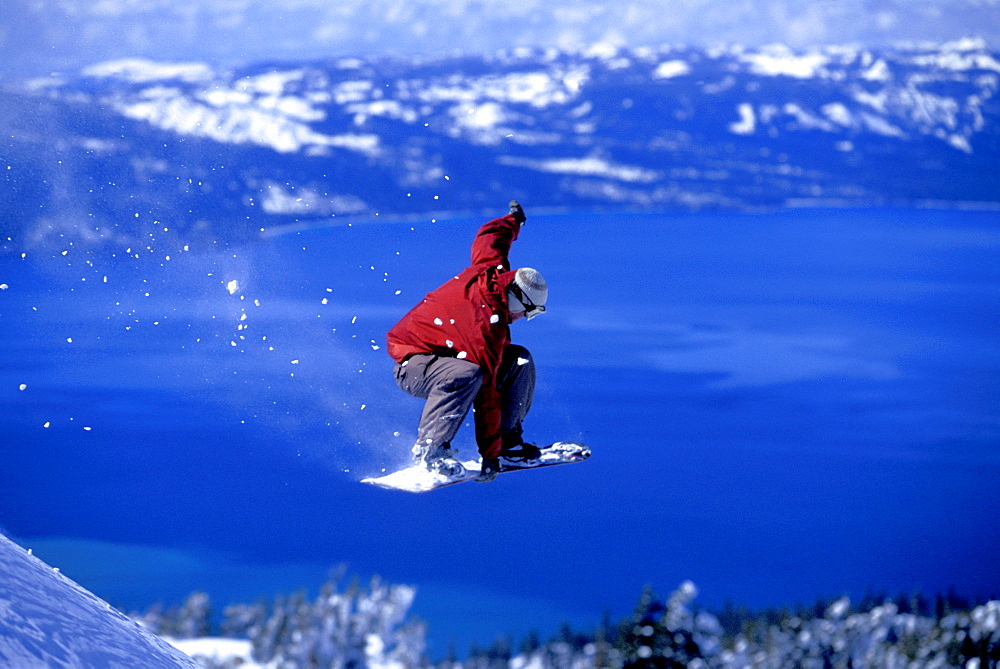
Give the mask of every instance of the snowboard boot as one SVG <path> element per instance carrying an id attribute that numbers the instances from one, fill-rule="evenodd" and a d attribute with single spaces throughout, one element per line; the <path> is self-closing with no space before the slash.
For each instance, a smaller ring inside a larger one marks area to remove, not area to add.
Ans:
<path id="1" fill-rule="evenodd" d="M 502 448 L 500 452 L 500 457 L 510 462 L 519 463 L 527 463 L 538 459 L 541 454 L 541 450 L 533 444 L 523 442 L 509 448 Z"/>
<path id="2" fill-rule="evenodd" d="M 500 457 L 512 463 L 526 463 L 536 460 L 540 457 L 541 453 L 540 449 L 533 444 L 529 443 L 523 441 L 522 431 L 518 428 L 501 436 L 501 444 Z"/>
<path id="3" fill-rule="evenodd" d="M 438 445 L 416 443 L 413 448 L 415 464 L 421 465 L 433 472 L 449 477 L 459 476 L 465 472 L 465 468 L 457 458 L 449 442 Z"/>

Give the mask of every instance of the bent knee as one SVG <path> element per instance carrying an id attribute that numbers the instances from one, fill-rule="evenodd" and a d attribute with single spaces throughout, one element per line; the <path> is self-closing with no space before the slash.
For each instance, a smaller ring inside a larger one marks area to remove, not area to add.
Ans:
<path id="1" fill-rule="evenodd" d="M 530 352 L 526 347 L 516 344 L 510 344 L 505 347 L 503 356 L 506 363 L 512 366 L 522 366 L 531 363 L 533 359 Z"/>
<path id="2" fill-rule="evenodd" d="M 462 361 L 454 361 L 452 364 L 454 368 L 449 375 L 449 380 L 445 385 L 445 389 L 451 391 L 475 388 L 476 392 L 483 381 L 483 373 L 480 367 L 474 363 Z"/>
<path id="3" fill-rule="evenodd" d="M 512 344 L 507 345 L 504 350 L 506 354 L 513 355 L 517 355 L 521 357 L 530 358 L 531 356 L 530 352 L 525 346 L 518 344 Z"/>

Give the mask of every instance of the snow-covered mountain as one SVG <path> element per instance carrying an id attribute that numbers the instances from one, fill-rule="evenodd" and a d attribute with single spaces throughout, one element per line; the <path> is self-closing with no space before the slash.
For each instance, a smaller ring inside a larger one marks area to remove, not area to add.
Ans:
<path id="1" fill-rule="evenodd" d="M 21 669 L 100 667 L 198 667 L 190 658 L 128 618 L 51 567 L 45 564 L 0 534 L 0 666 Z"/>
<path id="2" fill-rule="evenodd" d="M 721 43 L 765 44 L 779 42 L 798 46 L 835 43 L 889 44 L 901 40 L 946 41 L 973 35 L 998 44 L 997 0 L 687 0 L 666 5 L 660 0 L 605 2 L 594 0 L 237 0 L 4 0 L 0 14 L 0 72 L 9 75 L 19 72 L 45 73 L 77 68 L 82 64 L 133 56 L 157 59 L 190 59 L 229 63 L 275 58 L 300 60 L 348 54 L 396 54 L 489 53 L 501 48 L 538 47 L 607 43 L 630 47 L 666 43 L 707 45 Z"/>
<path id="3" fill-rule="evenodd" d="M 217 237 L 240 237 L 289 223 L 317 224 L 345 215 L 411 215 L 425 221 L 445 211 L 491 210 L 513 196 L 532 207 L 661 209 L 684 208 L 750 209 L 789 206 L 994 206 L 1000 203 L 1000 186 L 995 169 L 1000 157 L 1000 59 L 977 40 L 876 51 L 853 47 L 829 47 L 797 52 L 786 47 L 697 49 L 691 48 L 511 51 L 488 58 L 386 59 L 267 64 L 226 71 L 198 62 L 168 63 L 131 59 L 96 64 L 69 78 L 48 77 L 5 86 L 0 106 L 4 156 L 0 229 L 6 237 L 38 241 L 60 235 L 77 239 L 140 238 L 136 221 Z"/>

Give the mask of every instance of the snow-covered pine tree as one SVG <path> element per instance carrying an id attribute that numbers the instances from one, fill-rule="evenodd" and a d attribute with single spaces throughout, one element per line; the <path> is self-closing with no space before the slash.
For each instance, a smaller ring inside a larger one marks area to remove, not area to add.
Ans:
<path id="1" fill-rule="evenodd" d="M 267 619 L 267 608 L 264 603 L 259 602 L 253 605 L 241 604 L 233 604 L 226 607 L 223 611 L 223 619 L 221 625 L 221 632 L 223 637 L 232 638 L 250 638 L 259 632 Z"/>
<path id="2" fill-rule="evenodd" d="M 178 612 L 175 633 L 176 638 L 187 639 L 209 636 L 211 632 L 210 618 L 211 612 L 210 598 L 205 592 L 193 592 L 185 601 Z"/>
<path id="3" fill-rule="evenodd" d="M 335 581 L 323 585 L 316 600 L 309 603 L 304 593 L 276 599 L 272 609 L 264 623 L 251 628 L 255 660 L 277 669 L 308 667 L 316 669 L 375 666 L 419 667 L 422 663 L 425 647 L 426 626 L 421 622 L 407 619 L 416 591 L 409 586 L 384 585 L 376 576 L 367 589 L 352 585 L 345 591 L 339 590 Z"/>
<path id="4" fill-rule="evenodd" d="M 701 650 L 694 637 L 694 620 L 686 606 L 696 594 L 696 589 L 692 583 L 685 581 L 671 596 L 665 604 L 656 597 L 651 587 L 647 586 L 641 595 L 631 620 L 623 623 L 620 635 L 620 649 L 624 656 L 626 667 L 636 669 L 683 669 L 702 656 Z"/>

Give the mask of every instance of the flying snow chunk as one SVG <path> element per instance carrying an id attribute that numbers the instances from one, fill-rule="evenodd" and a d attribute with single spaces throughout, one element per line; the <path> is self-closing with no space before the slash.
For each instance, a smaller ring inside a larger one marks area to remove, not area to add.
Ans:
<path id="1" fill-rule="evenodd" d="M 19 386 L 19 390 L 23 391 L 26 390 L 27 386 L 27 384 L 20 384 Z"/>
<path id="2" fill-rule="evenodd" d="M 2 284 L 0 284 L 0 290 L 6 290 L 9 288 L 8 284 L 4 283 Z"/>
<path id="3" fill-rule="evenodd" d="M 234 279 L 230 281 L 226 284 L 226 288 L 231 295 L 235 294 L 240 288 L 238 281 Z"/>

